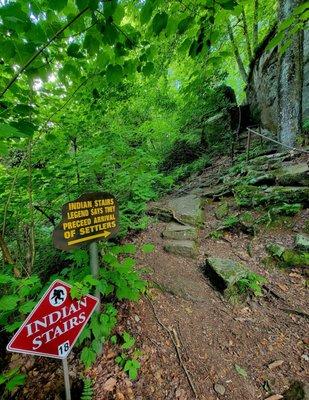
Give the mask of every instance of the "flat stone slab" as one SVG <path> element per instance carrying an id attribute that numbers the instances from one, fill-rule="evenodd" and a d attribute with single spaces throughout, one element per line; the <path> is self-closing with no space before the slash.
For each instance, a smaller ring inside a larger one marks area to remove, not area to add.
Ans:
<path id="1" fill-rule="evenodd" d="M 246 277 L 250 271 L 242 264 L 233 260 L 228 259 L 214 258 L 206 258 L 206 262 L 204 268 L 204 272 L 205 274 L 219 290 L 224 290 L 232 286 L 238 282 L 242 278 Z"/>
<path id="2" fill-rule="evenodd" d="M 295 237 L 295 247 L 303 251 L 309 251 L 309 236 L 305 234 L 297 234 Z"/>
<path id="3" fill-rule="evenodd" d="M 164 246 L 164 250 L 167 252 L 189 258 L 195 258 L 197 255 L 198 249 L 196 244 L 194 241 L 186 240 L 174 240 L 167 242 Z"/>
<path id="4" fill-rule="evenodd" d="M 185 224 L 196 226 L 201 225 L 202 221 L 201 198 L 191 194 L 184 196 L 170 200 L 167 205 L 167 208 L 172 210 L 174 217 Z"/>
<path id="5" fill-rule="evenodd" d="M 168 239 L 177 240 L 193 240 L 197 239 L 198 231 L 197 233 L 197 228 L 194 227 L 189 225 L 183 225 L 176 223 L 169 223 L 166 228 L 162 234 L 164 238 Z"/>
<path id="6" fill-rule="evenodd" d="M 284 186 L 287 185 L 287 186 L 294 185 L 309 186 L 309 168 L 306 162 L 292 165 L 283 166 L 281 169 L 274 171 L 276 178 L 277 183 Z"/>

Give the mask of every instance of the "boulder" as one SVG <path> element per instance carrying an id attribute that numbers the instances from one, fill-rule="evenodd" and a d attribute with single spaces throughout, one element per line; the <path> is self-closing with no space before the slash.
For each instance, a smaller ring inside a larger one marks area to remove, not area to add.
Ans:
<path id="1" fill-rule="evenodd" d="M 309 252 L 303 251 L 299 251 L 291 249 L 287 249 L 284 247 L 275 243 L 271 243 L 266 246 L 266 250 L 267 250 L 269 254 L 281 262 L 281 266 L 286 267 L 305 267 L 309 266 Z"/>
<path id="2" fill-rule="evenodd" d="M 190 194 L 177 198 L 172 199 L 167 203 L 167 208 L 172 210 L 174 218 L 179 221 L 190 225 L 197 226 L 202 223 L 201 199 L 194 195 Z"/>
<path id="3" fill-rule="evenodd" d="M 285 248 L 285 247 L 275 243 L 270 243 L 266 245 L 266 249 L 269 254 L 274 257 L 281 258 L 286 249 Z"/>
<path id="4" fill-rule="evenodd" d="M 294 185 L 305 186 L 309 186 L 309 168 L 306 162 L 297 164 L 285 166 L 278 170 L 274 171 L 276 178 L 276 182 L 281 185 L 286 186 Z"/>
<path id="5" fill-rule="evenodd" d="M 192 226 L 186 225 L 182 225 L 178 223 L 169 223 L 166 228 L 162 234 L 164 238 L 168 239 L 177 240 L 193 240 L 197 239 L 197 235 L 198 233 L 196 228 Z"/>
<path id="6" fill-rule="evenodd" d="M 245 278 L 250 272 L 247 268 L 240 263 L 233 260 L 227 259 L 215 258 L 211 257 L 206 259 L 206 262 L 204 268 L 204 273 L 219 290 L 224 290 L 236 284 L 241 278 Z"/>
<path id="7" fill-rule="evenodd" d="M 301 186 L 280 186 L 262 187 L 258 187 L 251 185 L 238 185 L 233 189 L 236 201 L 239 206 L 251 206 L 277 204 L 282 204 L 282 202 L 290 204 L 295 203 L 300 203 L 306 205 L 309 203 L 309 187 Z"/>
<path id="8" fill-rule="evenodd" d="M 191 258 L 195 258 L 197 255 L 198 250 L 197 247 L 196 243 L 194 241 L 186 240 L 174 240 L 167 242 L 164 246 L 164 250 L 167 252 L 185 257 Z"/>
<path id="9" fill-rule="evenodd" d="M 309 236 L 305 234 L 297 234 L 295 237 L 295 247 L 298 249 L 305 251 L 309 251 Z"/>

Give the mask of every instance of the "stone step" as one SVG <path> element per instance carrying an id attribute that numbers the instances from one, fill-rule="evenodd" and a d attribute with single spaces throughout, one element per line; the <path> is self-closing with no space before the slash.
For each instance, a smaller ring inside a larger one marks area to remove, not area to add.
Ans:
<path id="1" fill-rule="evenodd" d="M 171 240 L 164 245 L 164 249 L 166 252 L 185 257 L 190 258 L 194 258 L 197 256 L 198 250 L 197 244 L 193 241 L 189 240 Z"/>
<path id="2" fill-rule="evenodd" d="M 211 257 L 207 258 L 203 269 L 205 274 L 210 280 L 215 287 L 222 291 L 236 284 L 241 278 L 245 278 L 251 271 L 240 263 L 233 260 L 227 259 L 215 258 Z"/>
<path id="3" fill-rule="evenodd" d="M 300 250 L 304 251 L 309 252 L 309 235 L 305 234 L 297 234 L 295 237 L 295 247 Z"/>
<path id="4" fill-rule="evenodd" d="M 174 217 L 178 220 L 186 224 L 196 226 L 201 225 L 202 221 L 201 198 L 191 194 L 177 198 L 172 199 L 168 202 L 168 206 L 174 213 Z"/>
<path id="5" fill-rule="evenodd" d="M 157 203 L 152 206 L 148 212 L 151 215 L 156 215 L 160 219 L 166 221 L 166 222 L 175 220 L 182 223 L 194 226 L 200 226 L 202 223 L 202 211 L 201 207 L 202 205 L 201 198 L 193 194 L 188 194 L 183 196 L 175 198 L 169 200 L 164 203 Z"/>
<path id="6" fill-rule="evenodd" d="M 170 223 L 170 225 L 169 223 L 164 231 L 163 230 L 162 236 L 167 239 L 178 240 L 196 240 L 198 235 L 198 233 L 197 228 L 189 225 L 182 225 L 178 223 Z"/>

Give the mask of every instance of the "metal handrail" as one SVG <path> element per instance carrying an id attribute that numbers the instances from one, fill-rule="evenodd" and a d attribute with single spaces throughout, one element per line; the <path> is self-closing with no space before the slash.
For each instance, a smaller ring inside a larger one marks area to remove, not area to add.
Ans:
<path id="1" fill-rule="evenodd" d="M 252 133 L 258 136 L 275 143 L 294 151 L 301 152 L 307 154 L 309 154 L 309 151 L 303 149 L 299 149 L 282 143 L 274 139 L 268 137 L 264 135 L 259 132 L 257 132 L 252 129 L 248 127 L 247 128 L 248 133 L 247 146 L 247 159 L 248 161 L 249 153 L 250 141 L 251 137 L 251 133 Z"/>

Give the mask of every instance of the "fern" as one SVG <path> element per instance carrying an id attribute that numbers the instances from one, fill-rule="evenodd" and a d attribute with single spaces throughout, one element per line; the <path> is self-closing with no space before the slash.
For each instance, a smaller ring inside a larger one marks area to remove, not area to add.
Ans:
<path id="1" fill-rule="evenodd" d="M 83 380 L 84 384 L 83 391 L 81 396 L 81 400 L 92 400 L 93 394 L 93 387 L 92 380 L 88 378 L 86 378 Z"/>

